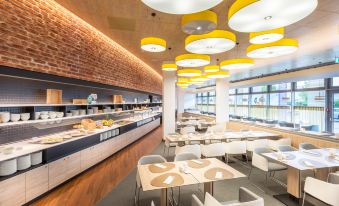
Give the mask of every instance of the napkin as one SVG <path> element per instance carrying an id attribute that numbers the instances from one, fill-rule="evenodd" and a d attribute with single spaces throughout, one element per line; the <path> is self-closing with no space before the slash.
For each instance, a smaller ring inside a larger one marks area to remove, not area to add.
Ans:
<path id="1" fill-rule="evenodd" d="M 160 168 L 165 169 L 167 167 L 163 165 L 158 163 L 159 164 L 155 164 L 155 166 Z"/>
<path id="2" fill-rule="evenodd" d="M 221 179 L 223 176 L 222 172 L 216 172 L 215 177 L 217 179 Z"/>
<path id="3" fill-rule="evenodd" d="M 306 161 L 303 161 L 304 164 L 309 167 L 314 167 L 314 163 L 313 165 L 310 161 L 304 160 Z"/>
<path id="4" fill-rule="evenodd" d="M 167 184 L 171 184 L 174 179 L 174 177 L 172 176 L 168 176 L 164 181 L 163 183 Z"/>
<path id="5" fill-rule="evenodd" d="M 198 160 L 190 160 L 193 162 L 199 164 L 203 164 L 203 162 Z"/>

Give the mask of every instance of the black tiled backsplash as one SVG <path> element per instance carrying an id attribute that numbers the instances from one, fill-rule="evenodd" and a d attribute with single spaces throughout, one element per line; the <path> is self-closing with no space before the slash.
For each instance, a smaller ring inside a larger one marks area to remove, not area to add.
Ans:
<path id="1" fill-rule="evenodd" d="M 59 89 L 63 91 L 63 103 L 72 103 L 72 99 L 76 98 L 79 99 L 86 99 L 89 94 L 94 93 L 98 95 L 98 103 L 103 102 L 105 103 L 112 102 L 112 95 L 122 95 L 127 102 L 134 102 L 134 98 L 138 98 L 139 102 L 149 98 L 149 94 L 127 91 L 123 91 L 111 89 L 95 88 L 83 86 L 65 84 L 35 80 L 4 76 L 0 76 L 0 104 L 46 104 L 46 89 Z M 14 125 L 12 126 L 0 127 L 0 144 L 4 144 L 30 138 L 33 137 L 45 135 L 71 129 L 75 121 L 71 121 L 69 125 L 62 124 L 62 126 L 57 126 L 57 124 L 52 127 L 46 129 L 42 129 L 32 124 Z M 68 105 L 66 106 L 59 106 L 53 107 L 49 106 L 39 107 L 0 107 L 0 111 L 8 111 L 12 113 L 30 113 L 33 115 L 34 111 L 62 111 L 66 110 L 69 111 L 73 109 L 86 109 L 86 106 L 80 106 Z M 111 115 L 109 116 L 115 120 L 127 117 L 126 115 Z M 107 116 L 101 115 L 91 118 L 97 120 Z M 116 108 L 122 108 L 122 105 L 117 105 Z M 125 109 L 132 109 L 125 106 Z M 156 99 L 161 99 L 157 95 Z M 79 123 L 82 119 L 77 119 Z"/>

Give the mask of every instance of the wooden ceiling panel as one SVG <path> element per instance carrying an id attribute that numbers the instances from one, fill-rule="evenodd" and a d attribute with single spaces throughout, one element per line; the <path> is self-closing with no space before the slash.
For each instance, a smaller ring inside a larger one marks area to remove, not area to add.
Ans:
<path id="1" fill-rule="evenodd" d="M 160 66 L 165 61 L 173 61 L 176 55 L 187 53 L 184 48 L 184 41 L 187 35 L 181 31 L 181 15 L 171 15 L 155 11 L 145 5 L 139 0 L 100 0 L 95 1 L 91 0 L 55 0 L 68 9 L 129 50 L 161 73 Z M 264 60 L 256 60 L 256 64 L 252 71 L 239 71 L 240 73 L 255 74 L 254 70 L 272 71 L 278 66 L 290 69 L 299 65 L 312 64 L 316 61 L 325 61 L 333 56 L 338 55 L 339 41 L 338 31 L 339 21 L 339 5 L 337 0 L 319 0 L 319 4 L 315 12 L 314 12 L 306 18 L 286 28 L 286 37 L 295 38 L 299 40 L 300 48 L 297 53 L 287 56 Z M 239 45 L 233 50 L 220 54 L 211 56 L 212 63 L 217 63 L 217 59 L 222 60 L 230 58 L 242 57 L 246 57 L 246 49 L 249 44 L 248 39 L 248 34 L 236 32 L 237 38 Z M 140 49 L 140 40 L 147 36 L 155 36 L 164 38 L 171 49 L 161 53 L 151 53 L 145 52 Z M 227 24 L 227 15 L 229 7 L 235 0 L 226 0 L 211 10 L 218 14 L 218 29 L 225 29 L 230 30 Z M 150 15 L 153 13 L 157 14 L 154 16 Z"/>

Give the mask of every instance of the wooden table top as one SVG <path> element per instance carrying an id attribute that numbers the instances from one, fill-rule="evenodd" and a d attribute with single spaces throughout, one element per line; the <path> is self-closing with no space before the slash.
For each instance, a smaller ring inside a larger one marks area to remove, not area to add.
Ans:
<path id="1" fill-rule="evenodd" d="M 262 154 L 272 160 L 276 161 L 284 165 L 295 168 L 299 170 L 319 169 L 324 168 L 339 167 L 339 148 L 324 148 L 322 149 L 317 149 L 298 151 L 283 152 L 282 154 L 286 157 L 284 160 L 280 160 L 279 156 L 280 156 L 278 152 L 268 153 L 266 153 Z M 336 151 L 336 156 L 330 156 L 330 151 Z"/>
<path id="2" fill-rule="evenodd" d="M 215 140 L 236 139 L 242 139 L 255 138 L 259 139 L 262 138 L 275 137 L 279 137 L 280 135 L 272 133 L 257 131 L 251 131 L 247 132 L 226 132 L 223 134 L 213 134 L 207 135 L 204 133 L 198 133 L 186 135 L 176 134 L 169 135 L 165 136 L 166 139 L 171 142 L 193 141 L 211 140 Z"/>
<path id="3" fill-rule="evenodd" d="M 150 166 L 149 164 L 145 165 L 138 165 L 138 171 L 142 186 L 144 192 L 145 191 L 154 190 L 166 188 L 170 188 L 171 186 L 154 187 L 150 182 L 155 178 L 161 175 L 168 173 L 174 173 L 178 174 L 183 178 L 184 182 L 180 186 L 196 184 L 223 180 L 228 179 L 232 179 L 236 178 L 245 177 L 245 175 L 231 167 L 219 160 L 215 158 L 209 158 L 207 159 L 203 159 L 203 161 L 206 160 L 210 162 L 210 164 L 202 168 L 193 168 L 187 165 L 189 161 L 184 161 L 172 162 L 175 166 L 171 169 L 165 172 L 159 173 L 152 173 L 149 168 Z M 220 177 L 216 180 L 212 180 L 205 177 L 205 173 L 209 170 L 214 169 L 212 168 L 217 168 L 225 171 L 233 175 L 230 176 L 224 176 Z M 186 164 L 187 171 L 188 173 L 181 172 L 179 168 Z M 155 165 L 154 163 L 150 165 Z"/>

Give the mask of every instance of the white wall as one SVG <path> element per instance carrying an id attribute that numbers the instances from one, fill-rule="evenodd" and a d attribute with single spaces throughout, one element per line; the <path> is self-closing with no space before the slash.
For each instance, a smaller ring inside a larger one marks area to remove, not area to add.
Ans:
<path id="1" fill-rule="evenodd" d="M 163 124 L 163 134 L 164 136 L 175 132 L 175 119 L 176 99 L 176 84 L 175 86 L 176 80 L 176 72 L 163 72 Z"/>

